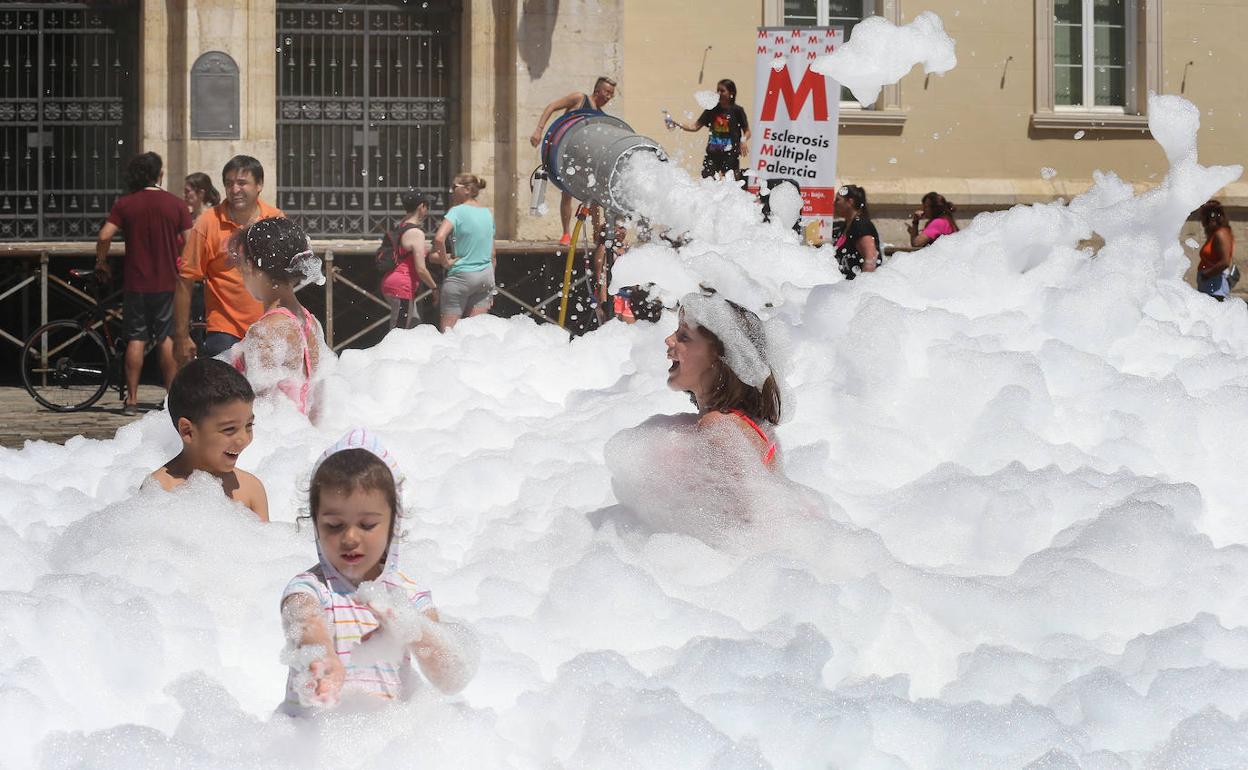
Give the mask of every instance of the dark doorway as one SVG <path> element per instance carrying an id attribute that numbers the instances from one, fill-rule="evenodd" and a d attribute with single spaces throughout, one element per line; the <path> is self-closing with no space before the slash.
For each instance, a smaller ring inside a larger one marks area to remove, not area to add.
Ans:
<path id="1" fill-rule="evenodd" d="M 429 197 L 431 216 L 444 213 L 455 155 L 453 122 L 458 66 L 455 39 L 459 3 L 434 1 L 391 4 L 334 0 L 330 2 L 279 2 L 277 8 L 279 206 L 313 237 L 374 237 L 388 230 L 402 211 L 400 195 L 411 188 Z"/>

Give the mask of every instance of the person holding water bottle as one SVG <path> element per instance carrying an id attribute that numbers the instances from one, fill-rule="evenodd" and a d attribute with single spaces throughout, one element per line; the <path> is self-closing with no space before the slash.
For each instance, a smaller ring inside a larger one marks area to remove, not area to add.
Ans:
<path id="1" fill-rule="evenodd" d="M 695 133 L 705 126 L 709 128 L 709 136 L 702 171 L 702 178 L 714 177 L 719 178 L 731 173 L 738 182 L 742 179 L 741 158 L 748 157 L 748 143 L 751 135 L 746 111 L 736 103 L 737 87 L 731 79 L 722 79 L 717 83 L 718 104 L 712 108 L 704 110 L 693 125 L 685 125 L 675 120 L 665 111 L 665 124 L 669 130 L 676 128 Z"/>

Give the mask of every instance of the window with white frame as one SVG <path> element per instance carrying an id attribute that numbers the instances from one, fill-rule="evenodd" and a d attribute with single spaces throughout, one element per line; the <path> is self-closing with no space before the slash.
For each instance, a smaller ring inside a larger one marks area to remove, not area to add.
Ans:
<path id="1" fill-rule="evenodd" d="M 783 0 L 783 26 L 793 26 L 840 27 L 844 28 L 844 40 L 849 41 L 854 26 L 866 16 L 874 13 L 875 0 Z M 841 98 L 842 103 L 858 104 L 849 90 L 842 87 Z"/>
<path id="2" fill-rule="evenodd" d="M 1129 107 L 1129 94 L 1134 90 L 1130 81 L 1133 70 L 1131 56 L 1134 23 L 1133 0 L 1054 0 L 1054 109 L 1074 109 L 1124 111 Z"/>
<path id="3" fill-rule="evenodd" d="M 852 28 L 874 9 L 863 8 L 874 3 L 870 0 L 784 0 L 783 12 L 785 26 L 840 26 L 846 28 L 845 39 L 849 39 Z"/>

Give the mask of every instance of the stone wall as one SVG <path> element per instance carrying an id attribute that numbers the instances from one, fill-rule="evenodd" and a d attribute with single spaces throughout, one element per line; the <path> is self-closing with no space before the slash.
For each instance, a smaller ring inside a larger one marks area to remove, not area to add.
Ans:
<path id="1" fill-rule="evenodd" d="M 182 180 L 189 172 L 204 171 L 219 185 L 221 170 L 228 158 L 240 153 L 257 157 L 266 168 L 266 200 L 273 200 L 276 187 L 280 182 L 276 160 L 276 12 L 274 0 L 143 0 L 143 74 L 141 78 L 142 146 L 161 154 L 166 160 L 166 187 L 180 194 Z M 217 50 L 231 55 L 240 70 L 240 138 L 236 140 L 190 139 L 189 68 L 202 53 Z"/>
<path id="2" fill-rule="evenodd" d="M 696 173 L 706 135 L 664 131 L 660 110 L 687 117 L 699 111 L 692 95 L 725 76 L 736 80 L 742 105 L 753 101 L 753 42 L 756 26 L 780 23 L 780 0 L 697 0 L 462 0 L 459 122 L 455 153 L 459 167 L 487 178 L 486 202 L 495 209 L 501 238 L 544 239 L 559 236 L 558 191 L 548 191 L 549 214 L 530 217 L 528 179 L 539 158 L 528 142 L 544 105 L 571 92 L 588 92 L 598 74 L 615 77 L 620 85 L 609 111 L 665 145 L 676 162 Z M 841 126 L 839 158 L 841 178 L 868 187 L 873 204 L 912 208 L 927 190 L 938 190 L 963 208 L 994 208 L 1075 195 L 1088 187 L 1094 169 L 1112 170 L 1142 188 L 1155 183 L 1166 169 L 1160 148 L 1141 130 L 1072 132 L 1032 128 L 1036 88 L 1034 21 L 1038 0 L 1003 0 L 983 9 L 963 7 L 961 0 L 933 0 L 920 6 L 895 0 L 879 0 L 878 7 L 903 24 L 925 8 L 937 12 L 958 44 L 959 67 L 942 78 L 911 71 L 895 90 L 902 125 L 869 125 L 851 120 Z M 257 156 L 266 166 L 270 200 L 281 181 L 276 164 L 275 0 L 143 0 L 142 144 L 165 155 L 169 180 L 200 169 L 217 179 L 224 161 L 239 151 Z M 1248 132 L 1242 105 L 1248 98 L 1248 78 L 1234 76 L 1248 65 L 1248 52 L 1236 31 L 1248 25 L 1248 7 L 1211 0 L 1174 0 L 1161 7 L 1159 84 L 1163 93 L 1182 93 L 1202 108 L 1201 160 L 1207 163 L 1241 163 Z M 234 141 L 189 139 L 188 69 L 199 55 L 210 50 L 226 51 L 241 70 L 241 139 Z M 1240 182 L 1221 193 L 1236 210 L 1248 204 L 1248 183 Z M 1057 173 L 1045 179 L 1040 170 L 1048 166 Z"/>

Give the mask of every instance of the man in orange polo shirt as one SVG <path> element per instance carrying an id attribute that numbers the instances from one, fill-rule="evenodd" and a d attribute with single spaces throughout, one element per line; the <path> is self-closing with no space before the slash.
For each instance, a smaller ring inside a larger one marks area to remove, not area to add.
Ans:
<path id="1" fill-rule="evenodd" d="M 216 356 L 241 340 L 251 325 L 261 317 L 264 308 L 245 288 L 240 270 L 228 256 L 228 242 L 233 233 L 260 219 L 285 215 L 279 210 L 258 199 L 263 188 L 264 172 L 261 163 L 252 156 L 238 155 L 229 160 L 223 170 L 224 201 L 203 212 L 189 232 L 179 265 L 179 279 L 175 288 L 173 315 L 174 352 L 180 367 L 196 356 L 195 344 L 190 337 L 190 304 L 194 281 L 204 281 L 207 330 L 203 350 L 204 356 Z"/>

